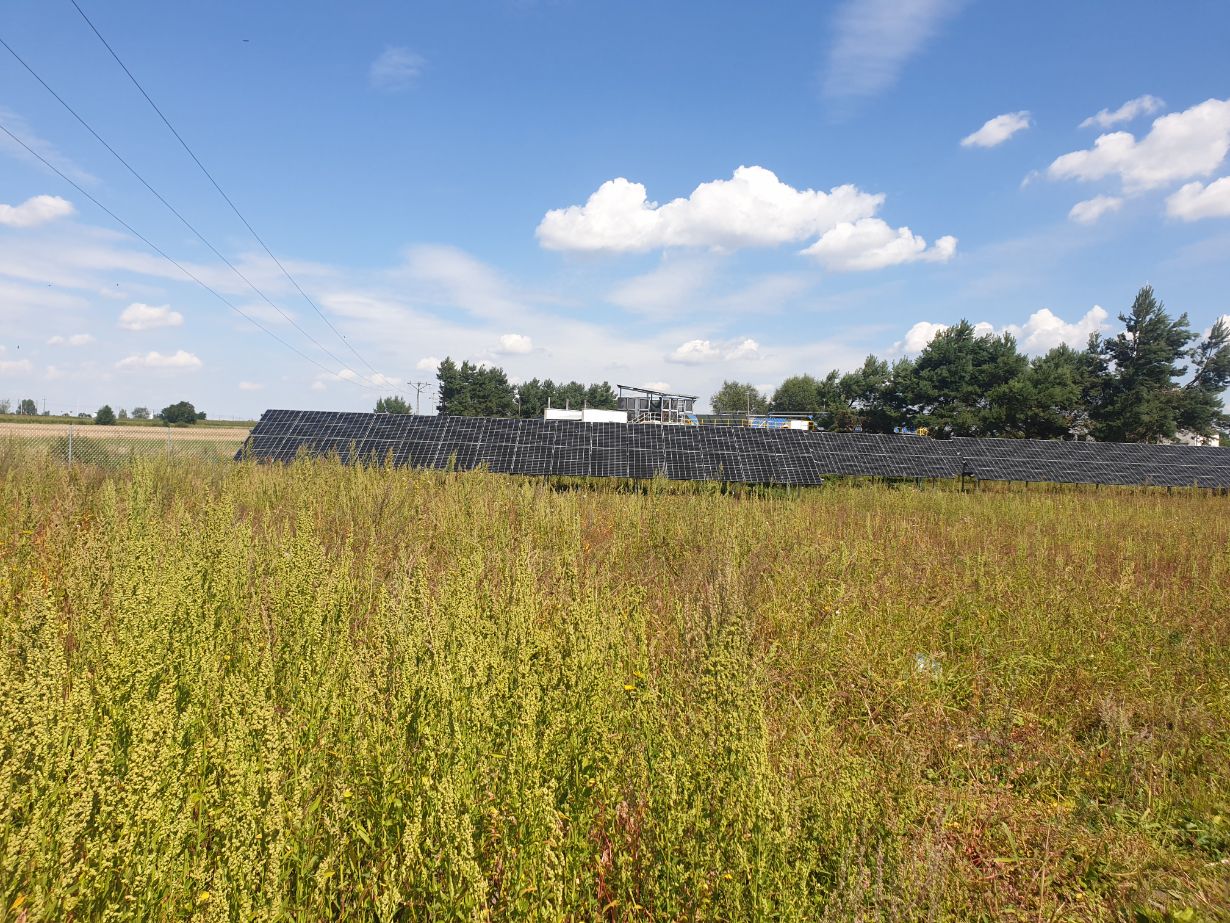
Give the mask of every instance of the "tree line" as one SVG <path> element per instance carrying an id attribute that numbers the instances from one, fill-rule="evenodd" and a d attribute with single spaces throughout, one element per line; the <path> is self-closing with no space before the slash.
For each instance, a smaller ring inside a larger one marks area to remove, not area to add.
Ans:
<path id="1" fill-rule="evenodd" d="M 1192 331 L 1186 313 L 1173 319 L 1149 285 L 1140 290 L 1128 312 L 1118 316 L 1125 329 L 1107 338 L 1094 333 L 1083 350 L 1061 345 L 1032 360 L 1020 353 L 1011 334 L 979 334 L 967 320 L 941 331 L 916 357 L 889 362 L 872 355 L 857 370 L 843 374 L 833 370 L 821 378 L 803 374 L 786 379 L 768 399 L 749 383 L 727 381 L 711 400 L 715 413 L 787 413 L 811 415 L 820 426 L 839 431 L 860 430 L 877 433 L 922 429 L 935 436 L 1062 438 L 1089 436 L 1103 441 L 1143 442 L 1174 438 L 1180 431 L 1211 437 L 1230 428 L 1230 418 L 1223 410 L 1222 393 L 1230 382 L 1230 328 L 1220 319 L 1203 338 Z"/>
<path id="2" fill-rule="evenodd" d="M 459 365 L 449 358 L 444 358 L 437 370 L 438 394 L 437 412 L 457 416 L 482 416 L 540 418 L 547 407 L 617 409 L 617 394 L 608 382 L 587 385 L 579 382 L 556 383 L 550 379 L 535 378 L 517 385 L 512 385 L 503 369 L 464 361 Z M 379 413 L 412 413 L 413 409 L 403 397 L 380 397 L 374 409 Z"/>
<path id="3" fill-rule="evenodd" d="M 82 412 L 77 414 L 77 418 L 90 420 L 99 425 L 114 425 L 117 421 L 130 420 L 158 420 L 168 425 L 189 425 L 207 418 L 206 413 L 195 409 L 191 402 L 180 401 L 164 408 L 153 415 L 148 408 L 141 406 L 134 407 L 131 413 L 122 407 L 117 411 L 107 404 L 102 405 L 91 418 L 90 413 Z M 44 411 L 40 414 L 34 399 L 27 398 L 20 401 L 15 411 L 16 415 L 31 416 L 50 416 L 50 411 Z M 7 414 L 12 410 L 9 400 L 0 400 L 0 415 Z"/>

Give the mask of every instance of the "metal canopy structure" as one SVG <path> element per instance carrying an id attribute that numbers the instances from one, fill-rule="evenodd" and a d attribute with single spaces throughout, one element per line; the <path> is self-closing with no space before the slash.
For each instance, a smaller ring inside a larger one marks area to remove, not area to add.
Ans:
<path id="1" fill-rule="evenodd" d="M 460 470 L 484 467 L 498 473 L 643 479 L 659 476 L 671 479 L 802 486 L 819 485 L 825 475 L 920 479 L 970 477 L 981 480 L 1230 488 L 1230 450 L 1206 447 L 962 438 L 941 441 L 913 435 L 845 433 L 721 426 L 670 426 L 542 420 L 268 410 L 262 416 L 236 457 L 268 461 L 290 461 L 301 455 L 335 455 L 342 461 Z"/>
<path id="2" fill-rule="evenodd" d="M 646 422 L 671 423 L 695 422 L 694 413 L 695 402 L 699 399 L 696 395 L 688 395 L 618 384 L 617 407 L 628 414 L 628 421 L 637 423 Z"/>

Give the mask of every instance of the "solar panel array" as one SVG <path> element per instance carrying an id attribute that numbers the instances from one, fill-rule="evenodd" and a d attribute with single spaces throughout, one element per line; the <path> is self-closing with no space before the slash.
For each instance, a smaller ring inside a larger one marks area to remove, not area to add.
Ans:
<path id="1" fill-rule="evenodd" d="M 1230 450 L 1199 446 L 1107 443 L 1046 440 L 958 438 L 951 440 L 955 451 L 963 460 L 965 474 L 984 480 L 1122 485 L 1189 486 L 1215 488 L 1230 487 Z"/>
<path id="2" fill-rule="evenodd" d="M 964 438 L 941 441 L 911 435 L 820 432 L 728 426 L 666 426 L 515 419 L 271 410 L 264 413 L 236 457 L 288 462 L 301 454 L 336 455 L 345 463 L 359 461 L 418 467 L 465 470 L 481 467 L 509 474 L 649 479 L 657 475 L 676 480 L 713 480 L 752 484 L 818 485 L 824 475 L 866 476 L 900 478 L 951 478 L 963 474 L 982 480 L 1177 486 L 1230 487 L 1230 450 L 1202 447 Z"/>

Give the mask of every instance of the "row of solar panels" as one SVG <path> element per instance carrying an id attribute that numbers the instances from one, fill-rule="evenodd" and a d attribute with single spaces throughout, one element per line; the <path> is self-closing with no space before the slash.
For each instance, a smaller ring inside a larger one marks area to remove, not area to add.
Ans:
<path id="1" fill-rule="evenodd" d="M 289 461 L 301 454 L 337 454 L 344 462 L 373 461 L 420 467 L 468 469 L 484 466 L 495 472 L 518 474 L 726 481 L 807 486 L 819 484 L 823 475 L 911 478 L 952 478 L 962 474 L 982 480 L 1177 486 L 1230 487 L 1230 451 L 1205 447 L 962 438 L 940 441 L 909 435 L 845 434 L 745 427 L 632 425 L 613 423 L 269 410 L 255 426 L 237 457 Z"/>

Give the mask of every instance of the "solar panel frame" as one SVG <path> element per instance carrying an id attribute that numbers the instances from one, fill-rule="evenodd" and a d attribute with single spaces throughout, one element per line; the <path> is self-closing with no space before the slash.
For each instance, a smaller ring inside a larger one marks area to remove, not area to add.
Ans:
<path id="1" fill-rule="evenodd" d="M 966 475 L 982 480 L 1052 481 L 1058 483 L 1230 487 L 1230 450 L 1195 446 L 1122 444 L 1069 441 L 959 438 L 939 441 L 905 434 L 839 433 L 727 426 L 668 426 L 527 419 L 397 415 L 271 409 L 264 412 L 234 457 L 289 462 L 300 455 L 337 456 L 343 463 L 386 464 L 442 468 L 452 463 L 459 471 L 480 467 L 511 474 L 680 479 L 795 485 L 819 484 L 825 474 L 895 478 L 939 478 Z"/>

